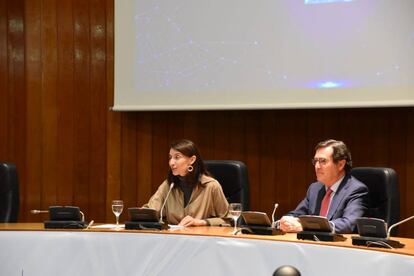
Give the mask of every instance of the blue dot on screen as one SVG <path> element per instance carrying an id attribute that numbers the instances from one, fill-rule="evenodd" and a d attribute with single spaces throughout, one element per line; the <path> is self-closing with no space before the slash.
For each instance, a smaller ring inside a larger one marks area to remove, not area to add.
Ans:
<path id="1" fill-rule="evenodd" d="M 329 81 L 325 81 L 327 82 L 322 82 L 317 84 L 317 87 L 320 88 L 335 88 L 342 87 L 343 85 L 343 84 L 339 82 Z"/>
<path id="2" fill-rule="evenodd" d="M 304 0 L 304 4 L 322 4 L 338 2 L 351 2 L 355 0 Z"/>

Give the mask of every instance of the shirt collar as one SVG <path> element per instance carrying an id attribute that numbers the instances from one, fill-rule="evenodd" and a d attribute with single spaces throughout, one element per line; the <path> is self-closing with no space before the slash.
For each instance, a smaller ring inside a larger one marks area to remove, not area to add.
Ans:
<path id="1" fill-rule="evenodd" d="M 344 177 L 339 178 L 333 185 L 329 187 L 332 191 L 333 193 L 337 193 L 336 192 L 340 184 L 344 178 L 346 176 L 342 176 Z M 329 188 L 325 186 L 326 191 Z"/>

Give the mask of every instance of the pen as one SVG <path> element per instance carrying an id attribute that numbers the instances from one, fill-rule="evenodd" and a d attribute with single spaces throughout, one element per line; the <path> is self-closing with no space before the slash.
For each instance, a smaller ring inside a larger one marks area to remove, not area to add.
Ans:
<path id="1" fill-rule="evenodd" d="M 93 225 L 94 221 L 95 220 L 91 220 L 90 222 L 85 229 L 88 229 Z"/>

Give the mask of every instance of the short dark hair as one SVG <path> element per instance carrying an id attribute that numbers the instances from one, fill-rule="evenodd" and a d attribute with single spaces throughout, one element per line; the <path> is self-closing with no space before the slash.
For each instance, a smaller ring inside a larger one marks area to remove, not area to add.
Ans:
<path id="1" fill-rule="evenodd" d="M 345 160 L 346 161 L 345 170 L 348 174 L 352 168 L 352 161 L 351 152 L 343 141 L 340 141 L 332 139 L 328 139 L 317 144 L 315 148 L 315 152 L 319 149 L 327 147 L 331 147 L 333 148 L 333 152 L 332 157 L 334 162 L 336 163 L 341 160 Z"/>
<path id="2" fill-rule="evenodd" d="M 193 170 L 187 173 L 188 174 L 184 177 L 186 184 L 195 187 L 200 181 L 201 175 L 211 175 L 207 171 L 204 164 L 203 160 L 196 145 L 191 140 L 184 139 L 173 141 L 170 145 L 170 149 L 173 149 L 181 153 L 187 157 L 195 156 L 196 158 L 195 162 L 192 164 Z M 171 168 L 169 168 L 168 176 L 167 181 L 170 185 L 172 182 L 176 183 L 180 181 L 172 173 Z"/>

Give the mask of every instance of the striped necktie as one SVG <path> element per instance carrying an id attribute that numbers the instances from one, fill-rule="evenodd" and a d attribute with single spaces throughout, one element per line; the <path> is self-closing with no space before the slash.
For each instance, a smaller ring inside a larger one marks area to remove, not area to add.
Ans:
<path id="1" fill-rule="evenodd" d="M 326 217 L 328 212 L 328 210 L 330 203 L 331 198 L 331 194 L 333 191 L 329 188 L 328 188 L 324 197 L 322 201 L 320 212 L 320 216 L 322 216 Z"/>

